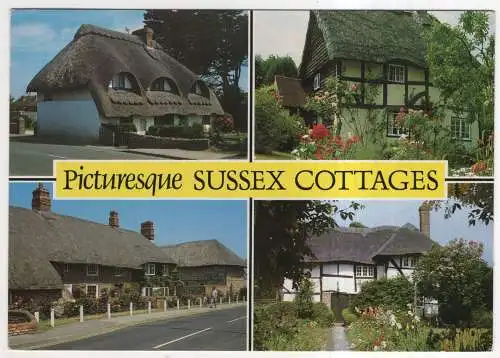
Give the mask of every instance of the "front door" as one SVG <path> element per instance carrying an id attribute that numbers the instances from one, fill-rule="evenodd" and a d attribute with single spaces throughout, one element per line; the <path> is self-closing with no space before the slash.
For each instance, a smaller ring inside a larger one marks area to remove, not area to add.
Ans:
<path id="1" fill-rule="evenodd" d="M 348 307 L 350 302 L 350 295 L 348 294 L 337 292 L 333 292 L 331 295 L 331 309 L 333 312 L 335 316 L 335 321 L 338 322 L 343 322 L 342 310 Z"/>

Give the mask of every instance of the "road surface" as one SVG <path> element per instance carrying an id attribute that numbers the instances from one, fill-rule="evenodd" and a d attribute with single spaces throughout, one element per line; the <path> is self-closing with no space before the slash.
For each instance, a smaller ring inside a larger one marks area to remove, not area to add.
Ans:
<path id="1" fill-rule="evenodd" d="M 163 158 L 152 156 L 123 152 L 116 150 L 99 147 L 85 146 L 79 146 L 55 144 L 36 143 L 10 140 L 10 167 L 9 176 L 53 176 L 53 160 L 58 159 L 83 159 L 106 160 L 157 160 Z"/>
<path id="2" fill-rule="evenodd" d="M 218 310 L 198 315 L 188 316 L 153 322 L 125 328 L 113 332 L 76 341 L 43 348 L 45 350 L 170 350 L 208 350 L 229 351 L 246 350 L 247 345 L 246 338 L 247 325 L 246 314 L 246 305 L 224 310 Z"/>

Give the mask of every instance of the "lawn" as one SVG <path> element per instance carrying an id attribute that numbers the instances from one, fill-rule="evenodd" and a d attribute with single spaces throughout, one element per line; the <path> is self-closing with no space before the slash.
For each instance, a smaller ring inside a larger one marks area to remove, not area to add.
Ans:
<path id="1" fill-rule="evenodd" d="M 267 154 L 257 154 L 256 152 L 255 156 L 257 160 L 293 160 L 295 159 L 293 155 L 289 153 L 282 152 L 276 151 L 271 152 L 273 153 Z"/>

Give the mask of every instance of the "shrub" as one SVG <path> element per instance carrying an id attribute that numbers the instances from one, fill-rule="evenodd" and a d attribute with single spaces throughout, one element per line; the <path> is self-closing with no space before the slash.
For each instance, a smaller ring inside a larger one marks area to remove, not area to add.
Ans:
<path id="1" fill-rule="evenodd" d="M 149 128 L 147 134 L 155 136 L 175 138 L 204 138 L 203 127 L 200 123 L 193 123 L 193 125 L 189 126 L 187 124 L 182 126 L 167 126 L 153 127 L 155 126 Z"/>
<path id="2" fill-rule="evenodd" d="M 295 303 L 297 310 L 297 314 L 299 318 L 313 318 L 313 287 L 312 283 L 309 279 L 305 278 L 299 284 L 299 289 L 295 297 L 294 303 Z"/>
<path id="3" fill-rule="evenodd" d="M 395 310 L 406 310 L 408 302 L 413 302 L 414 298 L 414 287 L 412 283 L 401 277 L 396 278 L 377 280 L 363 284 L 360 293 L 354 297 L 350 305 L 351 311 L 355 311 L 355 308 L 362 310 L 368 307 L 376 307 L 381 306 Z"/>
<path id="4" fill-rule="evenodd" d="M 347 325 L 349 325 L 357 320 L 357 315 L 350 310 L 352 309 L 346 308 L 342 310 L 342 314 L 344 322 Z"/>
<path id="5" fill-rule="evenodd" d="M 493 314 L 492 312 L 485 309 L 478 309 L 472 311 L 471 318 L 470 326 L 472 327 L 479 328 L 487 328 L 492 329 L 493 325 Z"/>
<path id="6" fill-rule="evenodd" d="M 122 132 L 137 132 L 137 128 L 136 127 L 133 123 L 129 123 L 125 122 L 126 123 L 120 123 L 118 127 L 119 131 Z"/>
<path id="7" fill-rule="evenodd" d="M 328 328 L 329 327 L 333 326 L 335 319 L 334 315 L 331 309 L 323 303 L 318 302 L 313 304 L 312 311 L 312 319 L 317 322 L 320 327 Z"/>
<path id="8" fill-rule="evenodd" d="M 297 323 L 297 312 L 294 304 L 290 302 L 279 302 L 277 303 L 262 305 L 256 305 L 254 311 L 254 348 L 257 350 L 266 350 L 267 342 L 274 337 L 281 336 L 281 337 L 290 339 L 298 332 Z"/>
<path id="9" fill-rule="evenodd" d="M 234 126 L 234 122 L 230 115 L 225 114 L 227 115 L 223 116 L 220 116 L 216 118 L 213 122 L 213 130 L 216 131 L 224 133 L 230 132 L 233 130 Z"/>

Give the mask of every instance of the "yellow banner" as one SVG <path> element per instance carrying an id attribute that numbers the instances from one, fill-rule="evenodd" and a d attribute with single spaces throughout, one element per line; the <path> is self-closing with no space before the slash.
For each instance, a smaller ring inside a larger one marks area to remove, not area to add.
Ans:
<path id="1" fill-rule="evenodd" d="M 94 198 L 98 199 L 113 198 L 198 198 L 275 199 L 447 199 L 447 189 L 445 179 L 447 168 L 447 161 L 261 161 L 252 163 L 240 161 L 105 161 L 56 160 L 54 166 L 56 181 L 55 197 L 59 199 L 72 198 Z"/>

